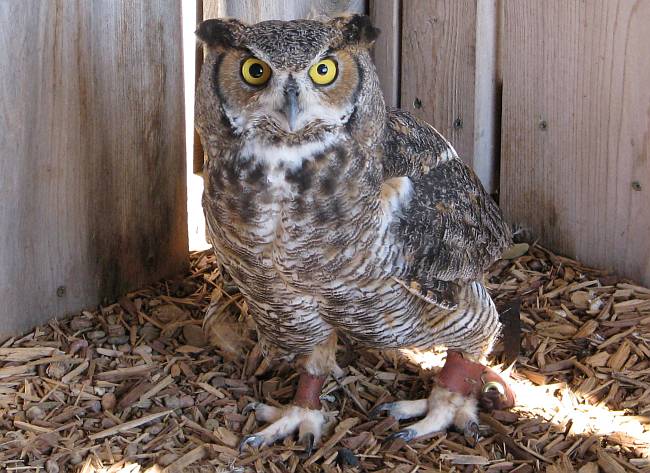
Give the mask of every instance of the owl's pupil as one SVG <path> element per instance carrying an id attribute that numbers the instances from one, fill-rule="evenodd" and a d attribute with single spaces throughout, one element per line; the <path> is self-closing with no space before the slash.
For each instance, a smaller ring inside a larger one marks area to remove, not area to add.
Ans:
<path id="1" fill-rule="evenodd" d="M 249 74 L 254 78 L 260 78 L 263 74 L 263 67 L 259 64 L 255 63 L 257 64 L 252 64 L 249 68 Z"/>
<path id="2" fill-rule="evenodd" d="M 327 65 L 323 64 L 319 64 L 321 65 L 318 65 L 317 70 L 318 74 L 322 75 L 326 75 L 328 71 L 328 69 Z"/>

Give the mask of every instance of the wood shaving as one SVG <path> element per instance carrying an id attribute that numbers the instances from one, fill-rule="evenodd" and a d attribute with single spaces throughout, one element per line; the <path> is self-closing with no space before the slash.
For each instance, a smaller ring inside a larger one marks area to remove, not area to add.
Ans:
<path id="1" fill-rule="evenodd" d="M 442 432 L 407 444 L 400 440 L 386 443 L 386 436 L 409 424 L 389 418 L 369 419 L 367 413 L 380 402 L 427 397 L 437 368 L 424 370 L 408 353 L 365 351 L 342 344 L 338 354 L 344 368 L 341 379 L 327 381 L 322 402 L 330 420 L 322 442 L 307 459 L 293 437 L 259 451 L 238 453 L 239 438 L 260 428 L 253 414 L 241 415 L 243 407 L 253 400 L 279 405 L 291 402 L 297 380 L 291 364 L 264 358 L 242 299 L 209 251 L 191 254 L 191 271 L 182 278 L 165 281 L 121 297 L 118 302 L 49 322 L 20 337 L 13 337 L 0 344 L 0 470 L 9 472 L 40 471 L 51 473 L 72 471 L 116 473 L 196 471 L 243 472 L 498 472 L 650 472 L 650 290 L 535 246 L 494 263 L 484 281 L 501 308 L 516 298 L 521 300 L 522 349 L 511 379 L 520 403 L 513 411 L 481 413 L 481 441 L 471 446 L 459 432 Z M 215 338 L 198 331 L 211 300 L 215 311 L 245 336 L 246 351 L 239 356 L 206 343 Z M 498 344 L 490 360 L 497 366 L 504 348 Z M 440 367 L 440 356 L 432 364 Z"/>

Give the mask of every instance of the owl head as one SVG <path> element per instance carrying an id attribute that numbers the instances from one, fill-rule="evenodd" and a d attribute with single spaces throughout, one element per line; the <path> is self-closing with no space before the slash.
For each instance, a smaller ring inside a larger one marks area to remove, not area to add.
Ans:
<path id="1" fill-rule="evenodd" d="M 358 140 L 371 140 L 383 123 L 385 108 L 377 76 L 369 51 L 379 32 L 366 16 L 355 15 L 322 21 L 309 20 L 269 21 L 248 25 L 233 19 L 214 19 L 201 22 L 196 35 L 207 47 L 207 53 L 197 91 L 196 125 L 203 136 L 218 136 L 220 140 L 241 138 L 287 146 L 315 141 L 322 142 L 334 136 L 351 135 Z"/>

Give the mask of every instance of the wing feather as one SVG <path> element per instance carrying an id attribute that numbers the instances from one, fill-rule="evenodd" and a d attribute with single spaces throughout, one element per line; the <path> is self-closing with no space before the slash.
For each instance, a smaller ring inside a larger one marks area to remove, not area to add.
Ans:
<path id="1" fill-rule="evenodd" d="M 494 200 L 488 195 L 474 172 L 459 159 L 453 148 L 434 128 L 405 112 L 396 110 L 389 113 L 388 131 L 384 159 L 384 179 L 406 175 L 411 179 L 413 190 L 410 201 L 394 224 L 393 231 L 402 245 L 408 266 L 400 271 L 410 288 L 416 287 L 426 297 L 440 305 L 448 307 L 455 307 L 458 290 L 465 281 L 480 279 L 489 265 L 498 258 L 511 241 L 511 232 Z"/>

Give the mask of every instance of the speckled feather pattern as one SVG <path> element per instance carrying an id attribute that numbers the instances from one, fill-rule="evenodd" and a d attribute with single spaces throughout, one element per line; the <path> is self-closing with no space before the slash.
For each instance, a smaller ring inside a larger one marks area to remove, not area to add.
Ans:
<path id="1" fill-rule="evenodd" d="M 422 286 L 423 292 L 432 291 L 434 295 L 453 306 L 453 295 L 463 281 L 479 280 L 487 267 L 500 256 L 503 250 L 511 241 L 510 229 L 503 219 L 500 209 L 486 192 L 474 172 L 458 159 L 453 147 L 431 126 L 400 110 L 391 110 L 385 140 L 384 178 L 405 175 L 411 176 L 415 189 L 406 217 L 400 219 L 394 230 L 403 243 L 409 259 L 409 278 Z"/>
<path id="2" fill-rule="evenodd" d="M 491 348 L 500 327 L 493 302 L 480 282 L 484 270 L 508 244 L 511 236 L 498 208 L 483 189 L 475 175 L 459 160 L 450 144 L 431 127 L 404 112 L 386 110 L 364 35 L 365 25 L 340 18 L 324 24 L 316 21 L 270 22 L 249 26 L 233 21 L 210 24 L 199 35 L 210 46 L 197 90 L 196 123 L 207 155 L 203 203 L 210 242 L 247 301 L 263 343 L 287 356 L 309 353 L 336 331 L 366 346 L 389 348 L 446 346 L 481 355 Z M 263 54 L 275 70 L 298 74 L 324 51 L 349 55 L 358 69 L 358 86 L 338 104 L 322 103 L 325 116 L 331 106 L 354 111 L 341 122 L 316 122 L 287 135 L 257 126 L 264 120 L 238 127 L 248 109 L 262 103 L 260 91 L 239 112 L 233 98 L 240 90 L 226 90 L 220 79 L 220 59 L 233 48 Z"/>

